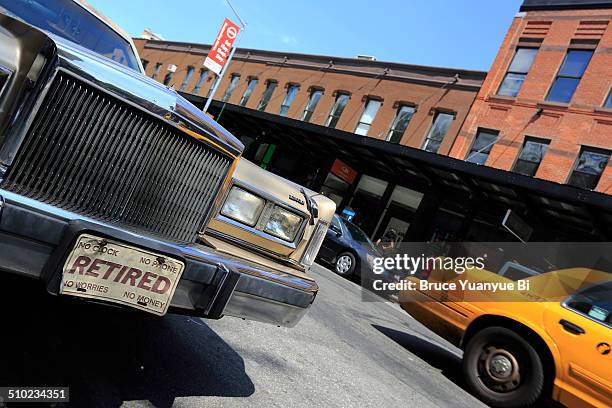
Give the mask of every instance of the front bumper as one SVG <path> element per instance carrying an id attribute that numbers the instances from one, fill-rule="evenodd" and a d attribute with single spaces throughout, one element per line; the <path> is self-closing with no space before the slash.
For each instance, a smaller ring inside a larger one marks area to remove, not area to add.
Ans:
<path id="1" fill-rule="evenodd" d="M 50 294 L 57 294 L 59 290 L 59 275 L 58 266 L 78 235 L 84 232 L 90 232 L 140 247 L 178 258 L 185 262 L 185 270 L 172 299 L 169 312 L 212 318 L 228 315 L 290 327 L 294 326 L 306 314 L 319 289 L 314 280 L 263 267 L 248 260 L 227 255 L 197 244 L 182 245 L 163 241 L 127 230 L 123 227 L 97 221 L 0 189 L 0 271 L 7 272 L 42 280 Z"/>

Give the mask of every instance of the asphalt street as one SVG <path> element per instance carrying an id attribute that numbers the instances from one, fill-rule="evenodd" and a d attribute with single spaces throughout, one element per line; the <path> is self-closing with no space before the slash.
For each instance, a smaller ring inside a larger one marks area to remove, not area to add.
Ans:
<path id="1" fill-rule="evenodd" d="M 477 407 L 483 405 L 461 388 L 460 351 L 430 332 L 395 305 L 381 301 L 364 301 L 359 286 L 317 265 L 311 273 L 318 281 L 321 291 L 309 313 L 296 328 L 284 328 L 228 317 L 215 321 L 172 315 L 162 318 L 93 305 L 74 303 L 58 305 L 56 300 L 43 296 L 31 285 L 17 285 L 14 280 L 0 281 L 0 313 L 2 317 L 0 336 L 0 386 L 71 386 L 71 406 L 178 407 L 399 407 Z M 20 296 L 20 290 L 31 295 Z"/>

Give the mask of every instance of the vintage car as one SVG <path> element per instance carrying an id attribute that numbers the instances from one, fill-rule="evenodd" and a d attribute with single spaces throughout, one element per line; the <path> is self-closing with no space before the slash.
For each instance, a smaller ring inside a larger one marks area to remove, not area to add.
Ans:
<path id="1" fill-rule="evenodd" d="M 142 67 L 131 38 L 84 3 L 70 0 L 0 0 L 0 271 L 40 280 L 48 293 L 70 299 L 111 304 L 161 315 L 170 312 L 217 319 L 226 314 L 288 326 L 295 325 L 311 306 L 319 286 L 300 267 L 286 268 L 279 262 L 260 262 L 252 256 L 231 256 L 228 251 L 215 248 L 204 237 L 209 221 L 218 213 L 233 184 L 232 177 L 244 146 L 233 136 L 171 89 L 143 75 Z M 296 237 L 305 265 L 319 249 L 304 243 L 302 229 Z M 299 215 L 307 226 L 316 221 L 313 212 L 303 212 L 301 203 Z M 297 199 L 312 203 L 308 195 Z M 284 224 L 273 233 L 280 234 Z"/>
<path id="2" fill-rule="evenodd" d="M 569 407 L 608 407 L 612 405 L 612 273 L 586 268 L 571 268 L 540 273 L 513 262 L 507 262 L 497 274 L 484 269 L 472 268 L 462 274 L 436 269 L 424 270 L 406 279 L 415 283 L 418 290 L 403 290 L 398 297 L 401 307 L 417 320 L 444 338 L 463 349 L 463 374 L 469 389 L 484 402 L 493 407 L 521 407 L 546 405 L 546 400 L 551 398 Z M 442 290 L 434 287 L 436 283 L 459 283 L 460 279 L 478 286 L 486 283 L 515 284 L 514 289 L 496 292 L 489 290 L 466 291 L 457 284 L 456 289 Z M 524 288 L 520 289 L 517 282 L 523 281 Z"/>

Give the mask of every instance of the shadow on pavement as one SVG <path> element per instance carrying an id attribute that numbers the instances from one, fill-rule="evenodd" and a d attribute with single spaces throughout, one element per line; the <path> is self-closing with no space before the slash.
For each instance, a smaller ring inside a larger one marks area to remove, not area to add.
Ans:
<path id="1" fill-rule="evenodd" d="M 465 385 L 461 370 L 461 358 L 448 350 L 434 343 L 404 332 L 378 325 L 371 325 L 377 330 L 395 342 L 433 367 L 440 370 L 442 374 L 454 383 L 465 389 Z"/>
<path id="2" fill-rule="evenodd" d="M 215 396 L 246 397 L 255 393 L 254 385 L 246 373 L 243 359 L 211 329 L 199 319 L 173 315 L 161 318 L 99 305 L 86 304 L 80 301 L 61 301 L 42 292 L 38 283 L 1 278 L 0 286 L 0 386 L 70 386 L 71 406 L 119 406 L 123 401 L 148 400 L 157 407 L 171 407 L 176 397 L 191 396 Z"/>

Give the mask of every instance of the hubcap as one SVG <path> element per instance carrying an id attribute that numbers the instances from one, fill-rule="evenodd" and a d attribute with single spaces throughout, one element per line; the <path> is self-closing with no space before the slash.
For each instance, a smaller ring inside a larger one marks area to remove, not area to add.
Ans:
<path id="1" fill-rule="evenodd" d="M 488 346 L 481 351 L 478 360 L 478 370 L 481 379 L 486 386 L 492 390 L 498 392 L 509 392 L 518 388 L 520 384 L 521 379 L 518 362 L 514 355 L 505 349 L 492 346 Z"/>
<path id="2" fill-rule="evenodd" d="M 503 355 L 497 355 L 491 359 L 489 369 L 493 375 L 499 378 L 505 378 L 509 376 L 512 371 L 512 363 L 508 358 Z"/>
<path id="3" fill-rule="evenodd" d="M 352 265 L 352 259 L 347 255 L 343 255 L 337 259 L 336 266 L 336 271 L 340 274 L 346 274 L 350 269 Z"/>

